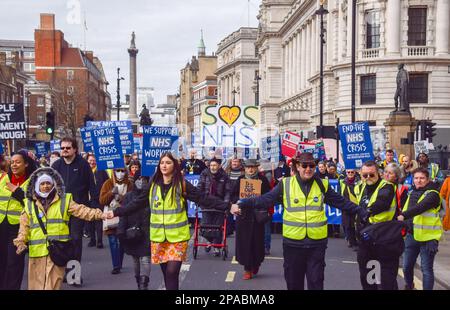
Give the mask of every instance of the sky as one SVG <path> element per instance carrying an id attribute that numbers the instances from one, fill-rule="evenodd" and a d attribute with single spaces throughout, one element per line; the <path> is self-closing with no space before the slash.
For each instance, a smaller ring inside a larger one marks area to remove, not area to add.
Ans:
<path id="1" fill-rule="evenodd" d="M 0 0 L 0 39 L 21 40 L 34 40 L 34 29 L 39 27 L 41 13 L 54 13 L 56 20 L 56 28 L 64 32 L 66 41 L 73 46 L 84 48 L 85 36 L 87 50 L 93 50 L 102 62 L 107 79 L 110 84 L 108 88 L 113 103 L 116 102 L 117 68 L 121 67 L 121 76 L 125 78 L 121 83 L 121 98 L 124 99 L 129 90 L 129 58 L 127 50 L 130 44 L 132 30 L 136 32 L 136 45 L 139 50 L 137 61 L 137 79 L 138 87 L 155 87 L 155 104 L 166 103 L 166 95 L 178 93 L 180 71 L 197 51 L 200 39 L 200 32 L 203 28 L 206 51 L 208 55 L 217 50 L 217 44 L 228 35 L 241 27 L 258 27 L 257 17 L 261 0 L 109 0 Z M 87 31 L 85 31 L 85 19 Z"/>

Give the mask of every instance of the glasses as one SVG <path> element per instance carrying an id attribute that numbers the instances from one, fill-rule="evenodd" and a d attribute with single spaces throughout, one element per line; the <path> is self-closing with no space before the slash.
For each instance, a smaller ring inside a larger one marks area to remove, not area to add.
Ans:
<path id="1" fill-rule="evenodd" d="M 301 164 L 301 166 L 303 169 L 307 169 L 309 167 L 311 169 L 313 169 L 317 166 L 314 164 Z"/>
<path id="2" fill-rule="evenodd" d="M 72 147 L 61 147 L 62 150 L 68 150 L 72 149 Z"/>
<path id="3" fill-rule="evenodd" d="M 353 171 L 348 171 L 345 173 L 350 174 L 355 174 L 355 172 Z"/>
<path id="4" fill-rule="evenodd" d="M 368 177 L 372 178 L 375 177 L 375 174 L 362 174 L 362 177 L 365 178 L 370 178 Z"/>
<path id="5" fill-rule="evenodd" d="M 119 172 L 125 172 L 125 170 L 121 169 L 117 169 L 114 171 Z"/>

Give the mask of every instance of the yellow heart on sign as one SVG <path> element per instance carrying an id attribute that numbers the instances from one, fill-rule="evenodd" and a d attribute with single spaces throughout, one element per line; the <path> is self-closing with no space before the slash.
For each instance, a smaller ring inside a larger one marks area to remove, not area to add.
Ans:
<path id="1" fill-rule="evenodd" d="M 221 106 L 219 109 L 219 115 L 220 119 L 226 123 L 231 127 L 236 121 L 239 117 L 241 113 L 241 111 L 240 107 L 236 106 L 228 107 L 230 106 Z"/>

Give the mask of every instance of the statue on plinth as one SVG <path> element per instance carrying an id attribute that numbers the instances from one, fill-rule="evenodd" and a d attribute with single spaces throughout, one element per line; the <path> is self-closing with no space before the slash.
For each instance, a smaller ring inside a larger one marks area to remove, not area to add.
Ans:
<path id="1" fill-rule="evenodd" d="M 396 92 L 394 97 L 395 103 L 395 112 L 399 111 L 402 112 L 406 112 L 410 113 L 410 109 L 408 101 L 408 90 L 409 76 L 408 71 L 404 68 L 404 64 L 398 64 L 398 73 L 396 79 L 397 87 Z"/>
<path id="2" fill-rule="evenodd" d="M 143 109 L 140 114 L 139 116 L 140 118 L 140 125 L 143 126 L 151 126 L 153 122 L 153 121 L 150 116 L 149 110 L 147 109 L 145 104 L 142 105 Z"/>

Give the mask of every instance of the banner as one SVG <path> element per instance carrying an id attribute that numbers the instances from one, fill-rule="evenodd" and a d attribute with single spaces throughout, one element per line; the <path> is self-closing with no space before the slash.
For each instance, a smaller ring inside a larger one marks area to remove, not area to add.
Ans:
<path id="1" fill-rule="evenodd" d="M 61 153 L 61 140 L 51 140 L 50 143 L 50 151 L 53 152 L 57 152 Z"/>
<path id="2" fill-rule="evenodd" d="M 341 141 L 343 156 L 346 169 L 359 169 L 365 161 L 372 160 L 374 159 L 371 137 L 370 138 L 369 122 L 361 122 L 345 125 L 339 125 L 339 133 Z"/>
<path id="3" fill-rule="evenodd" d="M 262 138 L 261 140 L 260 155 L 262 159 L 267 159 L 274 163 L 278 163 L 280 159 L 280 140 L 279 135 L 274 135 L 276 136 L 271 136 Z"/>
<path id="4" fill-rule="evenodd" d="M 300 142 L 298 146 L 298 154 L 306 153 L 310 153 L 314 155 L 315 153 L 316 147 L 316 143 L 314 142 Z"/>
<path id="5" fill-rule="evenodd" d="M 191 201 L 188 201 L 188 217 L 191 218 L 195 218 L 195 213 L 197 209 L 197 204 Z M 197 187 L 198 185 L 200 176 L 198 175 L 186 175 L 185 178 L 186 181 Z M 199 218 L 201 218 L 201 210 L 199 210 Z"/>
<path id="6" fill-rule="evenodd" d="M 120 141 L 123 153 L 124 154 L 132 154 L 134 151 L 133 139 L 133 135 L 132 122 L 129 120 L 122 121 L 89 121 L 85 124 L 88 126 L 95 127 L 118 127 L 120 134 Z"/>
<path id="7" fill-rule="evenodd" d="M 415 141 L 414 144 L 415 155 L 416 159 L 417 157 L 420 153 L 423 153 L 428 154 L 429 152 L 428 142 L 426 141 Z"/>
<path id="8" fill-rule="evenodd" d="M 23 103 L 0 103 L 0 140 L 13 140 L 26 139 L 26 127 L 24 113 L 24 107 Z"/>
<path id="9" fill-rule="evenodd" d="M 35 148 L 37 157 L 40 158 L 43 156 L 46 156 L 48 154 L 47 143 L 45 142 L 39 142 L 35 143 Z"/>
<path id="10" fill-rule="evenodd" d="M 93 143 L 91 132 L 95 127 L 82 127 L 84 128 L 80 128 L 80 132 L 83 143 L 83 146 L 84 152 L 89 152 L 93 153 L 94 152 Z"/>
<path id="11" fill-rule="evenodd" d="M 4 152 L 3 142 L 2 144 L 0 141 L 0 154 L 3 154 Z"/>
<path id="12" fill-rule="evenodd" d="M 260 180 L 246 179 L 245 178 L 240 180 L 240 184 L 239 199 L 243 199 L 256 197 L 261 196 L 261 191 L 262 181 Z"/>
<path id="13" fill-rule="evenodd" d="M 255 148 L 259 148 L 259 138 L 258 129 L 260 122 L 259 111 L 259 107 L 253 106 L 225 106 L 205 106 L 202 111 L 202 123 L 201 127 L 202 141 L 202 146 L 213 147 L 232 147 Z"/>
<path id="14" fill-rule="evenodd" d="M 319 161 L 323 161 L 327 159 L 325 150 L 325 146 L 323 141 L 318 141 L 315 146 L 314 157 L 315 158 L 319 160 Z"/>
<path id="15" fill-rule="evenodd" d="M 329 205 L 325 204 L 324 206 L 325 208 L 328 224 L 341 224 L 342 222 L 342 214 L 341 210 L 335 208 Z M 272 222 L 277 223 L 282 223 L 283 211 L 283 204 L 279 204 L 274 206 L 274 213 L 272 218 Z M 338 193 L 340 193 L 340 185 L 339 180 L 335 179 L 332 179 L 328 180 L 331 187 Z"/>
<path id="16" fill-rule="evenodd" d="M 169 151 L 176 153 L 177 149 L 178 131 L 176 127 L 159 127 L 143 126 L 143 146 L 142 169 L 142 176 L 152 176 L 155 172 L 160 159 L 162 154 Z"/>
<path id="17" fill-rule="evenodd" d="M 293 132 L 287 131 L 286 131 L 283 136 L 281 149 L 282 155 L 292 158 L 295 157 L 298 149 L 299 144 L 301 141 L 301 136 Z"/>
<path id="18" fill-rule="evenodd" d="M 116 169 L 125 167 L 122 148 L 121 147 L 119 129 L 116 127 L 100 127 L 92 129 L 90 132 L 92 139 L 94 151 L 97 163 L 98 170 Z"/>

